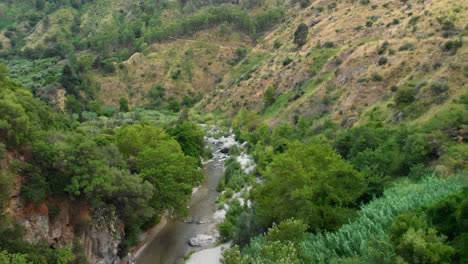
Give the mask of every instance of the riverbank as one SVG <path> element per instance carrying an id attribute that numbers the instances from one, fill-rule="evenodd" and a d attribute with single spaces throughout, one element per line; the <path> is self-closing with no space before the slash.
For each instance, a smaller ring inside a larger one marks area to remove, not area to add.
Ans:
<path id="1" fill-rule="evenodd" d="M 224 161 L 227 155 L 220 152 L 226 145 L 225 143 L 231 144 L 233 137 L 228 138 L 222 137 L 218 139 L 207 137 L 205 139 L 207 146 L 213 149 L 213 158 L 203 163 L 202 171 L 205 176 L 200 186 L 193 192 L 189 206 L 189 217 L 186 219 L 168 219 L 164 225 L 159 225 L 146 235 L 145 242 L 135 252 L 135 258 L 138 264 L 152 264 L 159 263 L 163 264 L 184 263 L 184 257 L 191 252 L 206 249 L 212 247 L 216 244 L 219 235 L 215 228 L 217 224 L 213 218 L 214 212 L 216 211 L 215 202 L 220 194 L 215 190 L 224 172 Z M 192 246 L 188 245 L 191 240 Z"/>

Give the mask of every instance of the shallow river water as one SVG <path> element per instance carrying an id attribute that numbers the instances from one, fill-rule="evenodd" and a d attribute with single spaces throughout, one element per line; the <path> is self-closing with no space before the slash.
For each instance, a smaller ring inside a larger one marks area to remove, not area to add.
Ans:
<path id="1" fill-rule="evenodd" d="M 174 219 L 168 219 L 167 223 L 155 237 L 152 241 L 148 242 L 146 246 L 138 255 L 136 259 L 136 264 L 165 264 L 184 263 L 184 258 L 189 252 L 211 247 L 212 246 L 192 248 L 188 243 L 189 239 L 199 234 L 203 234 L 214 235 L 213 230 L 216 225 L 213 219 L 213 215 L 216 210 L 215 202 L 219 194 L 216 189 L 223 174 L 224 161 L 220 156 L 215 156 L 214 158 L 203 165 L 202 171 L 205 177 L 200 187 L 192 196 L 189 206 L 190 215 L 186 221 Z"/>

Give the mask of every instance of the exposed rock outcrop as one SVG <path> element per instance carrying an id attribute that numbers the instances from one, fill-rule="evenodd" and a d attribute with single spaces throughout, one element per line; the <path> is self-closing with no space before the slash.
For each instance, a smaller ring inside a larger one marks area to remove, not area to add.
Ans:
<path id="1" fill-rule="evenodd" d="M 14 222 L 23 226 L 25 233 L 25 238 L 28 242 L 35 243 L 46 241 L 51 247 L 55 248 L 67 246 L 71 247 L 76 237 L 75 230 L 78 225 L 83 225 L 84 230 L 80 233 L 78 241 L 89 263 L 98 264 L 118 264 L 123 263 L 117 254 L 119 245 L 123 236 L 122 228 L 119 228 L 118 222 L 114 222 L 104 225 L 96 225 L 89 215 L 89 209 L 85 206 L 81 206 L 71 205 L 70 202 L 62 202 L 52 203 L 57 213 L 53 214 L 49 213 L 50 208 L 44 203 L 37 206 L 31 204 L 27 204 L 21 199 L 17 190 L 12 195 L 9 207 L 7 211 L 12 215 Z"/>

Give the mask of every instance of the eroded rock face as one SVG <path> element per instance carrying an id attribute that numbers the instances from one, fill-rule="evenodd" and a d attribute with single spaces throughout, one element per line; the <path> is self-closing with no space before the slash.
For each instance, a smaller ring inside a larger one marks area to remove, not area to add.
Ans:
<path id="1" fill-rule="evenodd" d="M 60 213 L 54 217 L 53 221 L 50 220 L 48 209 L 46 205 L 42 204 L 37 207 L 29 204 L 27 205 L 19 197 L 14 203 L 10 203 L 10 212 L 13 216 L 15 222 L 23 226 L 25 233 L 25 238 L 29 243 L 47 242 L 52 248 L 71 246 L 75 237 L 74 230 L 74 224 L 77 219 L 73 219 L 73 206 L 65 202 L 60 203 Z M 100 227 L 92 224 L 84 230 L 79 240 L 89 263 L 98 264 L 118 264 L 122 263 L 121 259 L 117 256 L 118 248 L 122 238 L 122 232 L 117 223 L 113 223 Z"/>
<path id="2" fill-rule="evenodd" d="M 48 216 L 38 215 L 33 215 L 26 218 L 20 218 L 17 222 L 23 226 L 25 231 L 25 239 L 29 242 L 33 243 L 37 243 L 43 241 L 49 241 L 49 221 Z"/>
<path id="3" fill-rule="evenodd" d="M 85 250 L 86 256 L 90 263 L 101 264 L 120 264 L 121 262 L 120 258 L 117 255 L 118 251 L 118 247 L 121 241 L 121 235 L 118 229 L 113 228 L 108 226 L 102 227 L 91 226 L 85 233 L 81 240 L 81 242 Z"/>

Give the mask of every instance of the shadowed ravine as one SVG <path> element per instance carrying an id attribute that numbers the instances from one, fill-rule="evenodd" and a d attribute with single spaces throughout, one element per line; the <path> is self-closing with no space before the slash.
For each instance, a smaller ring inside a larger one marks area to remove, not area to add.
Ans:
<path id="1" fill-rule="evenodd" d="M 216 209 L 215 202 L 219 194 L 216 190 L 219 181 L 223 173 L 224 161 L 216 156 L 213 159 L 204 164 L 202 170 L 205 177 L 200 188 L 193 195 L 190 202 L 189 216 L 186 222 L 175 219 L 169 219 L 167 223 L 152 241 L 151 240 L 138 256 L 136 260 L 136 264 L 164 264 L 183 263 L 185 255 L 192 251 L 203 249 L 202 247 L 193 248 L 188 244 L 188 240 L 198 234 L 213 234 L 213 229 L 216 224 L 213 220 L 213 215 Z"/>

